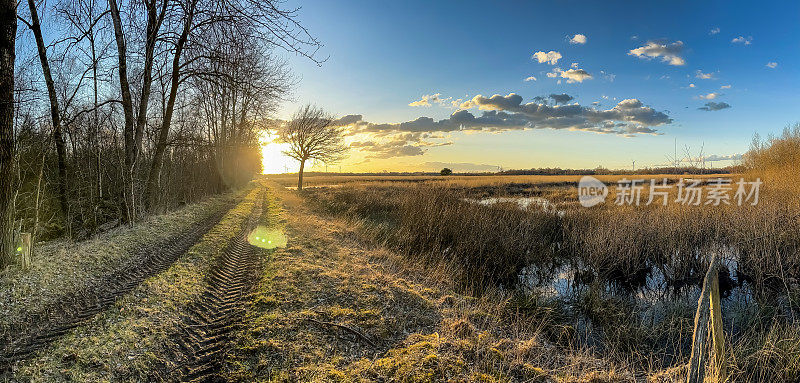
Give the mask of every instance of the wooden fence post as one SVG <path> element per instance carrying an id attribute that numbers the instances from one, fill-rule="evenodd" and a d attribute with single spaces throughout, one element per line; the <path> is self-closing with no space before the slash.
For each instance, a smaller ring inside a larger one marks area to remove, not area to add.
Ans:
<path id="1" fill-rule="evenodd" d="M 723 382 L 727 379 L 724 352 L 724 340 L 722 324 L 718 273 L 719 267 L 719 259 L 715 253 L 712 257 L 711 263 L 704 279 L 695 317 L 692 349 L 687 378 L 687 383 L 703 383 L 705 376 L 705 372 L 709 351 L 707 342 L 710 329 L 712 335 L 714 356 L 714 379 L 718 382 Z"/>
<path id="2" fill-rule="evenodd" d="M 711 327 L 713 344 L 713 348 L 715 356 L 714 361 L 714 377 L 716 381 L 721 383 L 726 381 L 727 377 L 724 343 L 724 336 L 721 310 L 718 271 L 717 267 L 711 280 L 710 301 Z"/>
<path id="3" fill-rule="evenodd" d="M 31 264 L 31 233 L 20 233 L 20 242 L 16 250 L 20 258 L 20 264 L 23 269 L 28 269 Z"/>

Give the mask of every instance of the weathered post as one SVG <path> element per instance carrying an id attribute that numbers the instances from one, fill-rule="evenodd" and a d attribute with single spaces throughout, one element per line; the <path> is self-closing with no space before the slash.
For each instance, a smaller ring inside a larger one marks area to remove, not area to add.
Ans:
<path id="1" fill-rule="evenodd" d="M 715 253 L 712 257 L 711 263 L 704 279 L 695 317 L 692 349 L 687 378 L 687 383 L 703 383 L 705 376 L 705 372 L 709 351 L 707 341 L 709 333 L 709 323 L 713 341 L 714 361 L 714 379 L 718 382 L 724 382 L 726 378 L 724 351 L 724 346 L 718 274 L 719 266 L 719 259 Z"/>
<path id="2" fill-rule="evenodd" d="M 16 250 L 20 258 L 20 264 L 23 269 L 28 269 L 31 264 L 31 256 L 30 258 L 31 250 L 31 233 L 20 233 L 20 242 Z"/>
<path id="3" fill-rule="evenodd" d="M 718 272 L 718 264 L 710 281 L 710 301 L 711 327 L 713 344 L 713 348 L 715 356 L 714 361 L 714 377 L 718 383 L 725 382 L 727 378 L 725 361 L 724 346 L 724 338 L 720 299 L 720 294 Z"/>

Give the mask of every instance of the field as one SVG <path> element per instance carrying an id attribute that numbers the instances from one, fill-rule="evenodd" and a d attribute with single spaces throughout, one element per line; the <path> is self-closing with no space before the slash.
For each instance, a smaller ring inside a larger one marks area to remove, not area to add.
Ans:
<path id="1" fill-rule="evenodd" d="M 720 283 L 727 378 L 737 382 L 791 382 L 800 379 L 800 329 L 799 321 L 800 277 L 798 203 L 779 189 L 764 187 L 758 204 L 686 205 L 674 203 L 679 177 L 668 175 L 669 204 L 645 204 L 650 192 L 644 187 L 640 206 L 616 204 L 615 184 L 625 178 L 664 179 L 660 176 L 600 176 L 611 188 L 606 203 L 586 209 L 577 202 L 576 176 L 344 177 L 310 177 L 302 193 L 283 186 L 293 184 L 291 176 L 267 176 L 238 191 L 152 219 L 147 225 L 117 229 L 85 242 L 49 244 L 57 258 L 38 253 L 30 270 L 9 269 L 3 275 L 5 319 L 2 323 L 3 378 L 12 381 L 141 381 L 154 380 L 297 381 L 664 382 L 685 381 L 700 288 L 712 254 L 721 257 Z M 709 193 L 715 178 L 746 179 L 741 175 L 703 175 L 702 192 Z M 87 273 L 86 261 L 103 266 Z"/>
<path id="2" fill-rule="evenodd" d="M 731 179 L 735 185 L 743 175 L 661 176 L 597 176 L 607 184 L 624 179 L 670 179 L 669 203 L 645 205 L 649 190 L 642 190 L 642 206 L 607 204 L 588 209 L 577 204 L 577 176 L 375 177 L 310 177 L 304 196 L 317 212 L 350 221 L 360 235 L 401 254 L 422 273 L 434 269 L 432 278 L 446 278 L 454 290 L 469 293 L 503 307 L 500 316 L 518 326 L 520 321 L 537 323 L 536 334 L 572 355 L 600 356 L 609 365 L 626 367 L 613 373 L 630 377 L 645 376 L 671 381 L 679 376 L 692 350 L 693 320 L 703 279 L 713 253 L 722 259 L 720 278 L 728 376 L 733 381 L 793 381 L 800 379 L 797 304 L 800 293 L 800 260 L 797 255 L 798 203 L 781 188 L 762 188 L 759 203 L 705 204 L 705 199 L 699 206 L 676 204 L 676 178 Z M 714 185 L 707 182 L 700 187 L 706 195 Z M 617 197 L 612 190 L 608 202 Z M 481 326 L 471 320 L 469 326 Z"/>

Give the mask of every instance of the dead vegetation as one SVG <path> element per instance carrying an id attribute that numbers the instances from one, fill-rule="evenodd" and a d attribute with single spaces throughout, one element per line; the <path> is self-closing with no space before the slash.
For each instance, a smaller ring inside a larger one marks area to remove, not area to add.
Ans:
<path id="1" fill-rule="evenodd" d="M 800 350 L 791 333 L 798 328 L 800 277 L 796 247 L 800 242 L 796 236 L 800 206 L 776 189 L 764 188 L 758 206 L 613 206 L 579 210 L 563 203 L 561 216 L 536 209 L 520 210 L 516 203 L 483 206 L 463 201 L 470 196 L 526 196 L 521 193 L 508 195 L 506 186 L 489 193 L 485 186 L 448 188 L 420 183 L 371 183 L 365 186 L 354 185 L 310 190 L 307 198 L 323 213 L 350 219 L 364 236 L 399 252 L 410 262 L 420 262 L 425 267 L 445 263 L 460 288 L 478 292 L 490 286 L 510 291 L 519 318 L 539 318 L 543 311 L 550 315 L 540 333 L 560 348 L 571 345 L 590 354 L 630 367 L 629 371 L 654 376 L 686 362 L 689 355 L 693 313 L 697 303 L 698 286 L 708 266 L 708 254 L 715 251 L 726 259 L 721 282 L 724 296 L 733 296 L 723 304 L 730 357 L 728 368 L 734 381 L 793 381 L 799 377 L 795 366 Z M 528 187 L 532 195 L 566 199 L 565 186 Z M 568 283 L 566 290 L 554 295 L 547 287 L 554 283 Z"/>
<path id="2" fill-rule="evenodd" d="M 545 313 L 537 320 L 525 320 L 509 315 L 516 306 L 513 295 L 493 288 L 479 297 L 463 292 L 451 277 L 454 268 L 442 262 L 427 267 L 372 243 L 345 221 L 317 216 L 300 207 L 294 195 L 281 193 L 289 212 L 286 216 L 290 245 L 272 255 L 245 322 L 247 326 L 235 342 L 238 346 L 230 356 L 228 379 L 235 381 L 248 381 L 257 376 L 266 381 L 323 381 L 327 382 L 382 381 L 424 382 L 437 381 L 535 381 L 548 382 L 631 381 L 632 377 L 621 368 L 581 351 L 557 346 L 541 331 L 549 316 Z"/>

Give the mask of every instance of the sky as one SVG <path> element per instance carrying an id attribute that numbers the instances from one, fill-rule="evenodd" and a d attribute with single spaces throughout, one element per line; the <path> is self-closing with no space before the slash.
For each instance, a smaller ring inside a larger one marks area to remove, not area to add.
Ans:
<path id="1" fill-rule="evenodd" d="M 317 56 L 328 59 L 319 66 L 304 57 L 282 54 L 300 81 L 278 116 L 287 119 L 301 104 L 312 103 L 334 114 L 348 130 L 349 157 L 331 168 L 344 171 L 431 171 L 447 166 L 457 171 L 486 171 L 548 167 L 575 168 L 640 168 L 669 164 L 677 149 L 678 157 L 704 156 L 716 166 L 727 166 L 748 149 L 754 133 L 767 137 L 800 120 L 797 108 L 800 104 L 800 72 L 796 64 L 800 55 L 800 2 L 781 3 L 721 1 L 696 2 L 562 1 L 537 2 L 417 1 L 387 2 L 351 0 L 332 1 L 289 1 L 286 6 L 300 6 L 299 21 L 324 44 Z"/>

